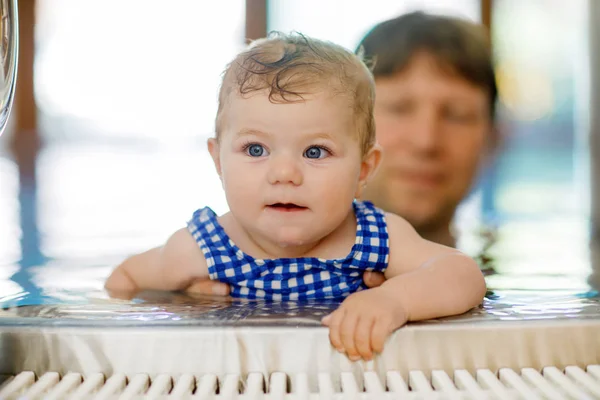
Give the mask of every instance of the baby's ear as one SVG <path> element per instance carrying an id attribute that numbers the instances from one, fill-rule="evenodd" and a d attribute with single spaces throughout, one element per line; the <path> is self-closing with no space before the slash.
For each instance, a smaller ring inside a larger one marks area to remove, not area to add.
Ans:
<path id="1" fill-rule="evenodd" d="M 360 173 L 357 191 L 355 198 L 360 198 L 364 189 L 370 180 L 376 173 L 380 165 L 383 156 L 381 147 L 377 142 L 363 157 Z"/>
<path id="2" fill-rule="evenodd" d="M 212 158 L 217 172 L 219 176 L 220 179 L 221 177 L 221 173 L 220 152 L 220 148 L 218 140 L 215 138 L 210 138 L 207 140 L 207 144 L 208 150 Z"/>

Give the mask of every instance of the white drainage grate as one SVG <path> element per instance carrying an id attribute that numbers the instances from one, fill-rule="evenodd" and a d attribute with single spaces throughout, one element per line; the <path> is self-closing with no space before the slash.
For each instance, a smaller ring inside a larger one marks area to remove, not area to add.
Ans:
<path id="1" fill-rule="evenodd" d="M 65 399 L 235 399 L 243 400 L 258 399 L 268 400 L 365 399 L 524 399 L 600 399 L 600 365 L 590 365 L 585 370 L 576 366 L 569 366 L 563 371 L 551 366 L 544 368 L 541 372 L 531 368 L 525 368 L 519 371 L 505 368 L 496 374 L 486 369 L 477 370 L 474 375 L 465 370 L 456 370 L 452 377 L 443 371 L 435 370 L 428 374 L 422 371 L 411 371 L 406 378 L 396 371 L 387 372 L 384 383 L 375 372 L 365 372 L 359 376 L 349 372 L 334 377 L 327 373 L 321 373 L 311 376 L 302 373 L 290 376 L 280 372 L 271 373 L 267 382 L 261 373 L 251 373 L 243 379 L 233 374 L 220 378 L 211 374 L 196 376 L 187 373 L 176 377 L 165 374 L 157 375 L 152 380 L 148 374 L 139 374 L 132 376 L 117 373 L 107 378 L 102 374 L 92 374 L 84 378 L 81 374 L 71 373 L 61 376 L 55 372 L 48 372 L 37 378 L 33 372 L 23 372 L 6 378 L 0 387 L 0 399 L 46 400 Z"/>

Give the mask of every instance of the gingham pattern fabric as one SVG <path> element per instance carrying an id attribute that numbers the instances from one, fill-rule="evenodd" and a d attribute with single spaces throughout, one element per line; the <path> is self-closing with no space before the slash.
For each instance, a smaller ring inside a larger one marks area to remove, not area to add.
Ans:
<path id="1" fill-rule="evenodd" d="M 384 271 L 388 265 L 389 255 L 389 240 L 384 213 L 369 202 L 354 201 L 353 206 L 357 221 L 357 233 L 355 243 L 346 258 L 330 260 L 318 258 L 308 258 L 256 259 L 240 250 L 227 235 L 217 219 L 217 215 L 208 207 L 197 210 L 188 224 L 188 229 L 202 250 L 208 266 L 208 271 L 211 279 L 228 283 L 231 288 L 231 296 L 241 298 L 275 300 L 341 299 L 352 293 L 365 288 L 362 277 L 364 271 Z"/>

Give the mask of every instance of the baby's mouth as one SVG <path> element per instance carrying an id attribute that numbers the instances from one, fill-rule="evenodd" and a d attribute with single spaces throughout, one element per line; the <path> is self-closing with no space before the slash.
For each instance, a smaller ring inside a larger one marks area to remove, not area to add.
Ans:
<path id="1" fill-rule="evenodd" d="M 307 207 L 300 206 L 296 204 L 292 203 L 274 203 L 266 207 L 270 209 L 282 212 L 295 212 L 300 211 L 307 210 Z"/>

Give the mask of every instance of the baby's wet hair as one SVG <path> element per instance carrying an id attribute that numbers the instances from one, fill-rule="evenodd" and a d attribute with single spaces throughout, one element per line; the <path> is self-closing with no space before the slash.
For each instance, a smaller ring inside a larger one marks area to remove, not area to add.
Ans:
<path id="1" fill-rule="evenodd" d="M 308 37 L 299 33 L 284 34 L 279 32 L 272 32 L 268 37 L 254 41 L 227 66 L 219 94 L 219 105 L 216 120 L 216 134 L 218 139 L 225 123 L 228 100 L 232 94 L 244 97 L 260 91 L 266 91 L 269 99 L 272 103 L 291 103 L 305 101 L 307 96 L 324 91 L 336 96 L 347 96 L 354 115 L 356 130 L 363 153 L 367 152 L 375 143 L 375 126 L 373 114 L 375 91 L 373 75 L 361 57 L 336 44 Z"/>

